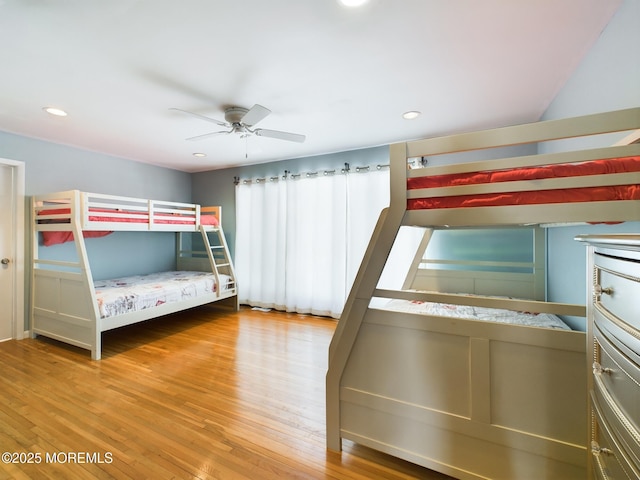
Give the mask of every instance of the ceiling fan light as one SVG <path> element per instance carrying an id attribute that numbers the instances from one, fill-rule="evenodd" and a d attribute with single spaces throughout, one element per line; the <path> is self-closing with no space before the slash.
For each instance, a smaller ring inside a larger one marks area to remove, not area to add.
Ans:
<path id="1" fill-rule="evenodd" d="M 242 137 L 243 136 L 247 135 L 248 133 L 247 129 L 242 125 L 240 124 L 234 124 L 232 127 L 232 133 L 236 134 Z"/>

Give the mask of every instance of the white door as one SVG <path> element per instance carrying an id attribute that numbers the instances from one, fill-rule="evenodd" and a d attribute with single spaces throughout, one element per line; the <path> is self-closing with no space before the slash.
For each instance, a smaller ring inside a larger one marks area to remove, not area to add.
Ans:
<path id="1" fill-rule="evenodd" d="M 0 158 L 0 341 L 13 338 L 20 339 L 24 338 L 25 324 L 24 308 L 25 304 L 24 290 L 25 268 L 24 246 L 25 216 L 25 163 L 21 162 Z"/>
<path id="2" fill-rule="evenodd" d="M 15 288 L 14 284 L 15 278 L 14 274 L 15 270 L 14 234 L 15 222 L 14 218 L 15 204 L 13 172 L 13 167 L 0 163 L 0 342 L 14 337 L 13 327 L 15 315 L 14 308 Z"/>

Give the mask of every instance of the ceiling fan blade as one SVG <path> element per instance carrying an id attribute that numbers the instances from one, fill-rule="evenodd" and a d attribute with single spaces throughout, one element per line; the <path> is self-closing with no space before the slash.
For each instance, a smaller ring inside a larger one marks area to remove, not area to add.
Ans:
<path id="1" fill-rule="evenodd" d="M 214 136 L 223 135 L 227 135 L 231 133 L 231 131 L 221 131 L 217 132 L 213 132 L 188 138 L 186 140 L 190 141 L 194 141 L 203 140 Z"/>
<path id="2" fill-rule="evenodd" d="M 241 122 L 247 125 L 252 126 L 259 122 L 272 112 L 268 109 L 258 104 L 256 104 L 242 117 Z"/>
<path id="3" fill-rule="evenodd" d="M 266 137 L 295 142 L 302 143 L 305 141 L 306 137 L 305 135 L 266 129 L 256 129 L 254 132 L 256 135 Z"/>
<path id="4" fill-rule="evenodd" d="M 207 117 L 199 114 L 176 108 L 170 108 L 170 110 L 178 111 L 195 117 L 206 121 L 214 123 L 220 126 L 227 127 L 231 126 L 226 122 L 225 122 Z"/>

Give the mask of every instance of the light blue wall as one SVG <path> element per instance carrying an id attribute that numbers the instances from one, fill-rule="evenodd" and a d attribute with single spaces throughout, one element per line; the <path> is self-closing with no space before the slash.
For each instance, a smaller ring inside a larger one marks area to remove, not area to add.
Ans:
<path id="1" fill-rule="evenodd" d="M 562 118 L 640 106 L 640 57 L 637 52 L 640 41 L 640 29 L 637 24 L 640 19 L 640 0 L 625 0 L 620 9 L 572 76 L 555 98 L 543 116 L 544 120 Z M 586 304 L 586 256 L 584 246 L 573 240 L 577 234 L 640 232 L 640 222 L 628 222 L 620 225 L 610 226 L 584 226 L 553 228 L 548 230 L 549 253 L 548 258 L 548 297 L 552 301 Z M 623 135 L 619 135 L 615 138 L 595 138 L 583 143 L 582 148 L 591 148 L 604 143 L 611 144 Z M 580 319 L 568 319 L 573 328 L 584 329 L 584 321 Z"/>
<path id="2" fill-rule="evenodd" d="M 114 157 L 8 133 L 0 131 L 0 157 L 24 162 L 27 201 L 32 195 L 74 189 L 93 192 L 136 197 L 189 202 L 191 198 L 191 174 Z M 89 239 L 86 243 L 95 279 L 173 269 L 175 265 L 175 235 L 170 233 L 146 233 L 118 232 L 100 239 Z M 51 258 L 76 258 L 73 243 L 41 248 L 41 256 Z M 30 273 L 31 238 L 27 230 L 26 240 L 27 266 L 26 271 Z M 30 289 L 29 274 L 26 276 L 25 299 L 29 299 Z M 27 317 L 25 328 L 30 323 Z M 28 304 L 24 311 L 29 312 Z M 29 204 L 26 211 L 29 216 Z"/>
<path id="3" fill-rule="evenodd" d="M 638 24 L 640 19 L 640 0 L 625 0 L 597 41 L 546 110 L 543 119 L 555 119 L 640 106 L 640 57 L 637 53 L 640 45 L 640 29 Z"/>
<path id="4" fill-rule="evenodd" d="M 166 200 L 190 202 L 191 196 L 191 175 L 187 173 L 75 148 L 12 134 L 0 131 L 0 157 L 26 162 L 26 192 L 28 196 L 45 193 L 75 189 L 99 193 Z"/>

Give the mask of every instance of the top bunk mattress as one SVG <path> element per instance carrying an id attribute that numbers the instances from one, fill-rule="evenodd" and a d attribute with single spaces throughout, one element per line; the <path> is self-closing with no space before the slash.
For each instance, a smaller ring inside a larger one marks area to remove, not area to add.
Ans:
<path id="1" fill-rule="evenodd" d="M 113 279 L 94 281 L 94 285 L 99 312 L 102 319 L 158 306 L 168 303 L 173 303 L 215 293 L 217 289 L 215 277 L 213 273 L 194 271 L 171 271 L 141 275 L 130 276 Z M 221 292 L 226 291 L 233 287 L 231 276 L 220 274 Z"/>
<path id="2" fill-rule="evenodd" d="M 378 308 L 397 312 L 433 316 L 464 319 L 488 322 L 565 330 L 572 330 L 559 317 L 546 313 L 538 313 L 520 312 L 502 309 L 462 305 L 448 304 L 410 300 L 393 299 Z"/>
<path id="3" fill-rule="evenodd" d="M 505 186 L 504 191 L 497 193 L 484 193 L 469 195 L 437 196 L 425 196 L 421 198 L 410 198 L 407 202 L 407 210 L 514 205 L 525 205 L 626 200 L 640 200 L 640 157 L 631 157 L 595 160 L 586 162 L 550 165 L 514 169 L 414 177 L 407 179 L 407 190 L 414 190 L 447 187 L 455 187 L 560 178 L 581 177 L 630 173 L 638 173 L 638 179 L 627 185 L 603 185 L 584 187 L 549 189 L 538 189 L 532 186 L 532 190 L 520 191 L 511 191 Z"/>
<path id="4" fill-rule="evenodd" d="M 41 233 L 43 246 L 47 246 L 74 241 L 73 231 L 77 228 L 82 231 L 85 238 L 100 237 L 116 231 L 153 231 L 176 232 L 196 232 L 201 227 L 220 227 L 220 206 L 202 206 L 194 204 L 108 195 L 71 190 L 43 195 L 33 196 L 33 225 L 35 230 Z"/>
<path id="5" fill-rule="evenodd" d="M 151 222 L 149 213 L 137 211 L 117 209 L 106 209 L 90 208 L 87 218 L 90 222 L 142 223 L 147 224 Z M 195 217 L 184 215 L 168 213 L 164 215 L 156 215 L 153 219 L 153 223 L 165 225 L 196 225 Z M 71 209 L 63 208 L 52 209 L 50 208 L 38 214 L 42 217 L 36 220 L 41 224 L 56 223 L 71 223 L 67 217 L 61 220 L 42 218 L 48 216 L 63 216 L 68 217 L 71 213 Z M 219 226 L 218 218 L 214 215 L 200 214 L 200 224 L 208 226 Z"/>
<path id="6" fill-rule="evenodd" d="M 131 224 L 149 224 L 149 216 L 138 212 L 135 214 L 125 212 L 120 216 L 115 217 L 109 215 L 108 211 L 103 211 L 101 215 L 91 215 L 95 211 L 90 209 L 89 221 L 99 225 L 100 222 Z M 73 232 L 69 231 L 41 231 L 43 246 L 50 246 L 74 241 Z M 178 216 L 174 218 L 155 219 L 153 224 L 160 225 L 196 226 L 194 218 L 186 220 Z M 214 215 L 200 214 L 200 225 L 218 227 L 219 223 L 218 217 Z M 94 238 L 103 237 L 112 233 L 114 230 L 84 230 L 82 235 L 86 238 Z M 47 215 L 69 215 L 70 209 L 51 209 L 47 211 Z M 63 223 L 70 224 L 69 220 L 60 221 L 60 220 L 41 219 L 36 223 L 41 224 L 56 224 Z"/>

